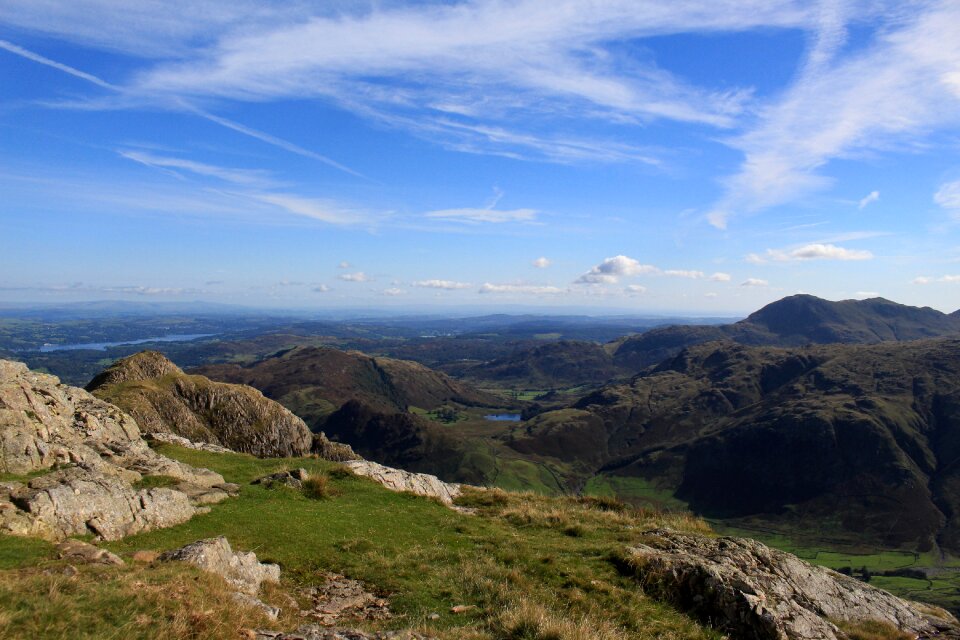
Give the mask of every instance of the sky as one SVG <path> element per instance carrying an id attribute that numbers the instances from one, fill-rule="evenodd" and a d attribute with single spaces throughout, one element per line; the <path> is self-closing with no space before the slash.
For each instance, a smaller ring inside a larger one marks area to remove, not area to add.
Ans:
<path id="1" fill-rule="evenodd" d="M 5 0 L 0 6 L 0 302 L 70 302 L 88 300 L 206 301 L 278 308 L 454 309 L 532 307 L 644 313 L 736 314 L 800 292 L 833 299 L 880 297 L 953 312 L 960 301 L 960 1 L 606 0 L 423 1 Z"/>

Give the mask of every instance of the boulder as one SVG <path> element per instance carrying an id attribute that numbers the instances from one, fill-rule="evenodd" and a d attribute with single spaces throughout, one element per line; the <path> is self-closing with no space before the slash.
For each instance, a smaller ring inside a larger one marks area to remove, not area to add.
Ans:
<path id="1" fill-rule="evenodd" d="M 73 539 L 68 539 L 57 545 L 59 557 L 74 562 L 81 562 L 89 564 L 124 565 L 124 561 L 118 556 L 109 551 L 79 540 Z"/>
<path id="2" fill-rule="evenodd" d="M 884 622 L 918 637 L 959 637 L 960 627 L 949 613 L 929 606 L 912 603 L 832 570 L 807 563 L 790 554 L 772 549 L 754 540 L 728 537 L 710 538 L 658 530 L 645 534 L 645 543 L 628 549 L 627 563 L 648 594 L 667 600 L 743 640 L 838 640 L 847 638 L 833 622 L 838 621 L 853 623 L 872 621 Z"/>
<path id="3" fill-rule="evenodd" d="M 356 474 L 367 477 L 379 483 L 388 489 L 399 492 L 408 492 L 423 496 L 437 499 L 446 505 L 451 506 L 454 499 L 461 494 L 461 485 L 443 482 L 433 475 L 421 473 L 415 473 L 389 467 L 374 462 L 363 460 L 349 461 L 342 463 Z"/>
<path id="4" fill-rule="evenodd" d="M 155 528 L 171 526 L 190 520 L 196 511 L 188 496 L 181 492 L 167 488 L 135 489 L 123 479 L 80 467 L 72 467 L 37 477 L 10 493 L 10 502 L 26 515 L 34 525 L 31 531 L 14 533 L 27 533 L 54 540 L 76 535 L 90 534 L 102 540 L 116 540 L 126 536 Z"/>
<path id="5" fill-rule="evenodd" d="M 280 567 L 275 564 L 259 563 L 254 552 L 234 552 L 226 538 L 221 536 L 215 538 L 200 540 L 176 550 L 166 552 L 160 555 L 160 561 L 182 561 L 191 563 L 206 571 L 219 575 L 238 591 L 251 596 L 257 596 L 262 582 L 280 582 Z"/>
<path id="6" fill-rule="evenodd" d="M 299 490 L 303 488 L 303 482 L 307 480 L 310 476 L 306 469 L 298 468 L 298 469 L 282 471 L 255 479 L 251 484 L 259 484 L 271 489 L 277 486 L 285 486 Z"/>

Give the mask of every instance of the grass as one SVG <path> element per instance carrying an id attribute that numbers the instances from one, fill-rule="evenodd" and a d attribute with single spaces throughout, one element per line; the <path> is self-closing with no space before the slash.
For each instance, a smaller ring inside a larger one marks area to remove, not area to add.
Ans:
<path id="1" fill-rule="evenodd" d="M 703 639 L 722 637 L 666 605 L 646 597 L 633 580 L 620 574 L 612 559 L 624 546 L 638 541 L 645 529 L 664 526 L 690 531 L 708 531 L 705 523 L 687 515 L 621 509 L 611 502 L 492 491 L 468 491 L 460 501 L 478 510 L 478 516 L 460 514 L 430 500 L 386 490 L 367 479 L 336 471 L 337 465 L 314 459 L 260 460 L 244 455 L 214 454 L 162 445 L 160 451 L 190 464 L 211 468 L 242 487 L 240 495 L 181 525 L 131 537 L 105 545 L 128 559 L 136 550 L 169 550 L 208 536 L 225 535 L 236 549 L 255 551 L 262 561 L 278 562 L 284 570 L 277 601 L 319 583 L 323 572 L 334 571 L 362 581 L 377 594 L 388 597 L 396 617 L 387 621 L 364 623 L 373 628 L 415 628 L 445 640 L 468 638 L 476 640 Z M 63 637 L 58 630 L 44 635 L 36 626 L 57 610 L 77 628 L 90 629 L 91 637 L 228 637 L 239 624 L 192 588 L 185 569 L 171 566 L 97 569 L 96 580 L 80 580 L 71 587 L 75 597 L 46 602 L 55 577 L 42 574 L 44 547 L 31 550 L 34 559 L 0 571 L 0 610 L 10 612 L 3 637 Z M 311 500 L 300 492 L 270 491 L 249 481 L 289 466 L 306 468 L 311 474 L 326 477 L 329 488 L 341 494 L 334 500 Z M 171 618 L 178 607 L 223 623 L 196 633 Z M 0 536 L 0 562 L 23 551 L 24 540 Z M 158 585 L 167 581 L 186 591 L 158 589 L 145 599 L 136 584 Z M 288 605 L 286 614 L 272 628 L 291 628 L 300 623 Z M 449 612 L 455 604 L 475 607 L 460 615 Z"/>

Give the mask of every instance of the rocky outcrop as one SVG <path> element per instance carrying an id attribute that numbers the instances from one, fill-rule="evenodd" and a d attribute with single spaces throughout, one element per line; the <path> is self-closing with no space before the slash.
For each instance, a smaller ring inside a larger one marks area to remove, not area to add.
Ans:
<path id="1" fill-rule="evenodd" d="M 309 472 L 301 467 L 297 469 L 282 471 L 255 479 L 251 484 L 261 485 L 269 489 L 279 486 L 284 486 L 299 490 L 303 488 L 303 482 L 307 480 L 310 476 Z"/>
<path id="2" fill-rule="evenodd" d="M 29 371 L 24 364 L 0 360 L 0 471 L 16 474 L 48 473 L 14 482 L 0 483 L 0 531 L 57 540 L 73 535 L 89 534 L 109 541 L 138 532 L 180 523 L 197 514 L 197 506 L 226 498 L 228 494 L 213 487 L 224 484 L 223 477 L 209 470 L 193 468 L 155 453 L 141 437 L 136 421 L 115 407 L 78 388 L 62 385 L 56 377 Z M 179 481 L 174 488 L 137 488 L 133 485 L 147 475 L 163 475 Z M 192 495 L 204 495 L 203 500 L 194 500 Z"/>
<path id="3" fill-rule="evenodd" d="M 182 561 L 191 563 L 206 571 L 219 575 L 238 591 L 250 595 L 257 595 L 263 582 L 280 582 L 280 568 L 277 564 L 259 563 L 254 552 L 234 552 L 228 540 L 222 536 L 214 538 L 200 540 L 173 551 L 166 552 L 160 556 L 160 561 Z"/>
<path id="4" fill-rule="evenodd" d="M 235 591 L 235 598 L 238 602 L 260 608 L 271 618 L 276 619 L 280 610 L 264 603 L 257 598 L 263 582 L 279 582 L 281 571 L 279 565 L 259 562 L 254 552 L 234 552 L 226 537 L 220 537 L 200 540 L 178 549 L 161 554 L 159 561 L 179 561 L 191 563 L 203 570 L 221 576 Z"/>
<path id="5" fill-rule="evenodd" d="M 57 550 L 60 558 L 73 562 L 79 562 L 87 564 L 99 564 L 121 566 L 125 564 L 120 557 L 105 549 L 102 549 L 94 545 L 75 539 L 69 539 L 57 545 Z"/>
<path id="6" fill-rule="evenodd" d="M 644 544 L 629 549 L 626 561 L 647 593 L 669 601 L 744 640 L 837 640 L 847 638 L 834 622 L 856 623 L 879 621 L 920 637 L 960 637 L 960 627 L 951 615 L 935 608 L 906 601 L 847 576 L 805 562 L 792 555 L 772 549 L 754 540 L 724 537 L 714 538 L 686 535 L 661 530 L 647 533 Z"/>
<path id="7" fill-rule="evenodd" d="M 393 491 L 402 492 L 410 492 L 418 495 L 435 498 L 447 505 L 452 505 L 454 499 L 461 494 L 461 485 L 442 482 L 436 476 L 420 473 L 414 473 L 381 465 L 370 461 L 360 460 L 343 463 L 356 474 L 368 477 Z"/>
<path id="8" fill-rule="evenodd" d="M 195 442 L 202 442 L 261 457 L 288 457 L 309 454 L 313 445 L 313 435 L 302 420 L 278 403 L 266 398 L 257 390 L 248 386 L 215 382 L 199 375 L 188 375 L 158 352 L 145 351 L 118 361 L 92 381 L 86 388 L 97 396 L 116 405 L 134 417 L 145 433 L 171 433 Z"/>

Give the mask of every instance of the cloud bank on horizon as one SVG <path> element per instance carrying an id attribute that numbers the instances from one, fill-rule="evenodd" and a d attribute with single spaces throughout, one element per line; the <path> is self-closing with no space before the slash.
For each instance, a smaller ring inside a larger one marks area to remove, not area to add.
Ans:
<path id="1" fill-rule="evenodd" d="M 875 293 L 905 302 L 960 307 L 960 283 L 953 276 L 960 200 L 960 4 L 950 0 L 774 0 L 680 0 L 667 4 L 650 0 L 513 0 L 260 3 L 252 0 L 130 0 L 121 13 L 110 0 L 7 0 L 0 12 L 0 66 L 9 88 L 0 100 L 0 187 L 6 195 L 0 214 L 12 248 L 1 257 L 0 299 L 78 299 L 101 295 L 209 298 L 251 304 L 342 305 L 396 301 L 445 305 L 511 303 L 682 310 L 745 310 L 800 289 L 836 299 Z M 31 273 L 14 267 L 30 259 Z"/>

